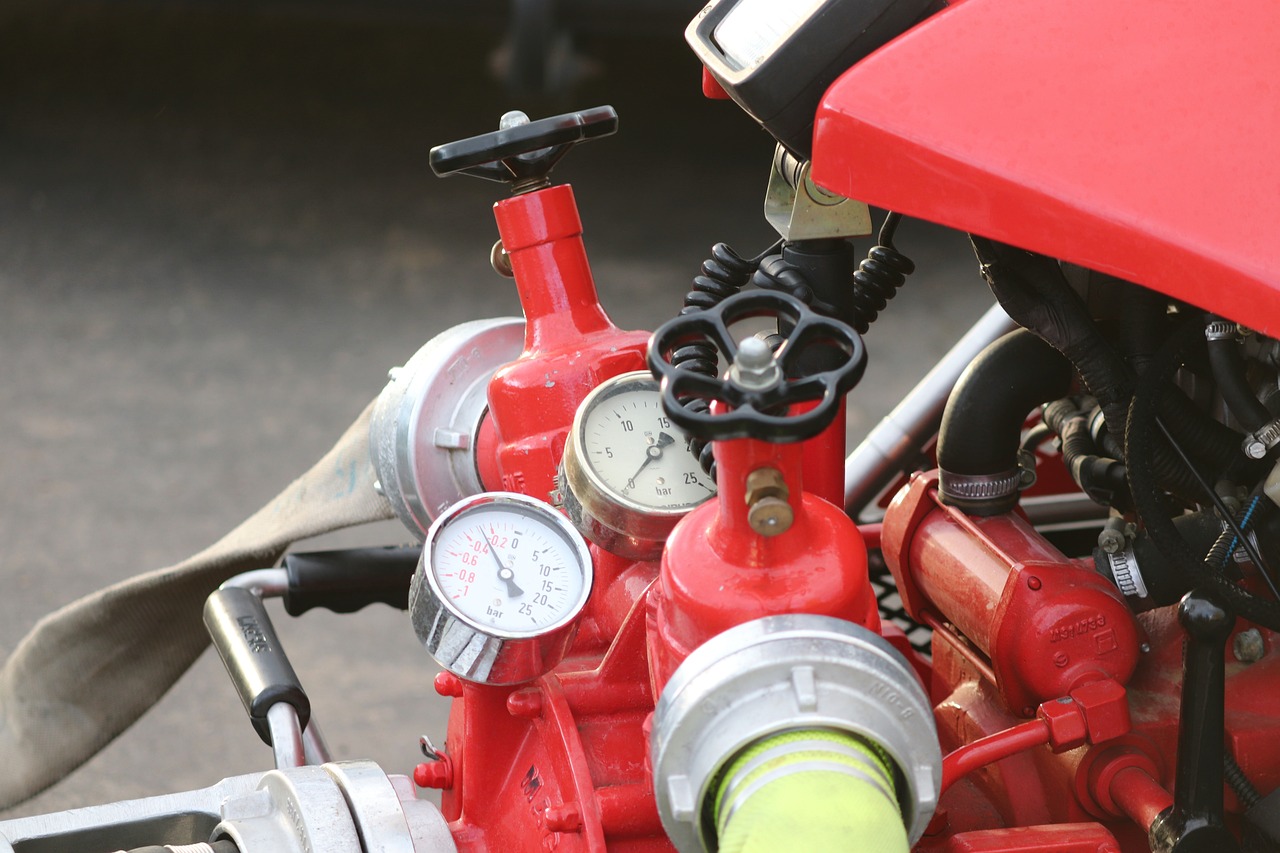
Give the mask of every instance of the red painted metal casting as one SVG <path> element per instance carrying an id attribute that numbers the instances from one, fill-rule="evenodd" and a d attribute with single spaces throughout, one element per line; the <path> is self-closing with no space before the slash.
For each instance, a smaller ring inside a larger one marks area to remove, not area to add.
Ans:
<path id="1" fill-rule="evenodd" d="M 749 438 L 716 443 L 718 496 L 684 517 L 666 541 L 659 584 L 650 598 L 649 660 L 656 695 L 685 657 L 702 643 L 733 626 L 769 615 L 792 613 L 832 615 L 879 631 L 879 613 L 868 581 L 866 548 L 860 534 L 841 509 L 803 490 L 801 469 L 804 450 L 801 444 L 770 444 Z M 751 528 L 747 516 L 747 476 L 762 467 L 779 471 L 788 487 L 788 500 L 795 517 L 789 529 L 779 535 L 763 536 Z"/>
<path id="2" fill-rule="evenodd" d="M 917 475 L 892 503 L 882 525 L 882 547 L 910 612 L 935 627 L 930 691 L 944 753 L 944 792 L 937 817 L 917 851 L 1105 851 L 1148 852 L 1147 827 L 1172 801 L 1184 637 L 1173 606 L 1135 616 L 1109 603 L 1115 593 L 1095 587 L 1099 577 L 1062 556 L 1016 515 L 984 519 L 970 518 L 937 502 L 935 473 Z M 1237 661 L 1227 650 L 1227 740 L 1233 754 L 1248 764 L 1247 776 L 1263 791 L 1280 786 L 1280 723 L 1273 711 L 1280 702 L 1280 662 L 1269 655 L 1250 665 Z M 1064 688 L 1055 700 L 1043 696 L 1033 721 L 1027 703 L 1056 687 Z M 1241 812 L 1240 804 L 1228 793 L 1228 818 Z M 1262 630 L 1265 647 L 1274 648 L 1278 637 Z M 1057 667 L 1059 650 L 1066 655 L 1065 666 Z"/>
<path id="3" fill-rule="evenodd" d="M 577 404 L 600 382 L 618 374 L 643 368 L 648 333 L 619 331 L 600 305 L 582 239 L 582 227 L 571 186 L 560 185 L 499 201 L 494 208 L 502 243 L 509 255 L 526 320 L 524 352 L 518 360 L 500 369 L 491 380 L 488 393 L 494 437 L 481 436 L 481 446 L 492 446 L 501 488 L 546 499 L 554 488 L 555 472 Z M 499 487 L 486 478 L 485 486 Z"/>
<path id="4" fill-rule="evenodd" d="M 919 619 L 930 613 L 944 617 L 986 657 L 1005 708 L 1028 717 L 1040 703 L 1064 696 L 1090 681 L 1108 679 L 1125 684 L 1137 665 L 1142 639 L 1136 620 L 1117 590 L 1092 570 L 1074 564 L 1021 518 L 1013 514 L 975 519 L 956 509 L 942 505 L 936 493 L 937 473 L 916 476 L 893 501 L 882 525 L 882 549 L 907 611 Z"/>

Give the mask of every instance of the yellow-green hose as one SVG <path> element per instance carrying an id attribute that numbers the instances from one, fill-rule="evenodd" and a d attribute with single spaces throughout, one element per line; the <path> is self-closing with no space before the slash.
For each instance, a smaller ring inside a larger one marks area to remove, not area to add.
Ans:
<path id="1" fill-rule="evenodd" d="M 770 737 L 744 751 L 722 773 L 714 805 L 720 853 L 778 853 L 782 851 L 859 851 L 863 853 L 909 853 L 909 841 L 895 793 L 892 766 L 879 750 L 853 735 L 825 730 L 792 731 Z"/>

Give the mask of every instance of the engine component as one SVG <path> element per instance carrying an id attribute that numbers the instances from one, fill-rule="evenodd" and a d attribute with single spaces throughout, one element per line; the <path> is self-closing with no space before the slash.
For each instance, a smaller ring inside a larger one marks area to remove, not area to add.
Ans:
<path id="1" fill-rule="evenodd" d="M 658 383 L 647 370 L 618 376 L 601 384 L 583 402 L 575 416 L 561 463 L 560 484 L 564 509 L 580 532 L 605 550 L 630 559 L 653 559 L 659 556 L 667 536 L 680 518 L 715 494 L 714 481 L 700 469 L 698 460 L 662 410 Z"/>
<path id="2" fill-rule="evenodd" d="M 664 549 L 658 584 L 651 595 L 648 661 L 656 693 L 690 652 L 717 634 L 738 624 L 769 615 L 803 612 L 846 618 L 878 630 L 876 601 L 868 580 L 866 547 L 859 532 L 841 510 L 804 489 L 801 437 L 820 434 L 832 421 L 847 389 L 861 372 L 865 353 L 855 332 L 837 321 L 818 317 L 790 296 L 763 291 L 739 294 L 712 308 L 676 318 L 655 332 L 649 358 L 655 372 L 663 374 L 664 407 L 669 417 L 699 438 L 713 440 L 719 473 L 717 498 L 690 512 L 673 530 Z M 712 343 L 732 361 L 723 381 L 672 367 L 669 352 L 690 340 Z M 774 358 L 767 345 L 754 337 L 735 344 L 728 327 L 735 319 L 760 315 L 789 320 L 793 327 Z M 807 349 L 839 354 L 843 362 L 804 376 L 793 373 Z M 714 403 L 708 412 L 691 412 L 682 388 Z M 785 407 L 805 399 L 821 401 L 815 408 L 795 412 Z"/>
<path id="3" fill-rule="evenodd" d="M 330 551 L 290 553 L 282 560 L 287 582 L 282 594 L 285 611 L 291 616 L 298 616 L 315 607 L 320 607 L 336 613 L 351 613 L 373 603 L 383 603 L 400 610 L 407 610 L 409 586 L 421 553 L 421 546 L 348 549 Z"/>
<path id="4" fill-rule="evenodd" d="M 764 206 L 764 218 L 787 241 L 856 237 L 871 234 L 872 225 L 869 207 L 864 203 L 831 193 L 814 184 L 810 176 L 809 161 L 798 159 L 779 144 L 772 159 Z"/>
<path id="5" fill-rule="evenodd" d="M 450 853 L 458 849 L 440 812 L 431 802 L 417 799 L 411 780 L 403 776 L 388 776 L 373 762 L 355 761 L 279 770 L 228 778 L 209 788 L 71 810 L 65 812 L 0 822 L 0 853 L 19 853 L 24 850 L 115 850 L 133 848 L 225 853 L 302 853 L 322 850 L 328 853 L 413 853 L 426 850 Z"/>
<path id="6" fill-rule="evenodd" d="M 278 768 L 304 764 L 302 736 L 310 718 L 310 702 L 278 640 L 261 598 L 250 590 L 236 586 L 227 586 L 209 595 L 204 608 L 204 621 L 214 645 L 259 736 L 274 749 Z"/>
<path id="7" fill-rule="evenodd" d="M 618 330 L 600 304 L 582 240 L 582 226 L 572 189 L 568 185 L 548 186 L 550 171 L 575 143 L 611 134 L 617 129 L 617 114 L 608 106 L 531 122 L 522 114 L 505 114 L 499 131 L 433 148 L 431 166 L 440 175 L 460 173 L 508 183 L 514 195 L 493 206 L 501 241 L 525 314 L 524 344 L 521 356 L 496 372 L 488 387 L 491 429 L 482 430 L 476 441 L 484 486 L 545 498 L 555 490 L 557 467 L 570 422 L 581 401 L 606 378 L 643 367 L 647 334 Z"/>
<path id="8" fill-rule="evenodd" d="M 410 605 L 414 629 L 426 649 L 442 667 L 466 679 L 482 683 L 507 685 L 528 682 L 551 670 L 562 659 L 573 638 L 576 619 L 586 603 L 592 588 L 592 560 L 585 542 L 564 517 L 542 502 L 517 493 L 484 493 L 456 504 L 432 525 L 411 590 Z"/>
<path id="9" fill-rule="evenodd" d="M 1072 562 L 1020 517 L 1012 514 L 978 518 L 943 504 L 936 490 L 937 472 L 915 476 L 886 511 L 881 540 L 885 561 L 893 573 L 906 610 L 915 619 L 928 622 L 933 614 L 948 622 L 989 657 L 993 680 L 1007 709 L 1028 717 L 1040 703 L 1061 697 L 1090 680 L 1111 679 L 1125 685 L 1137 665 L 1143 634 L 1118 590 L 1099 575 Z"/>
<path id="10" fill-rule="evenodd" d="M 523 112 L 513 111 L 503 115 L 497 131 L 433 147 L 429 155 L 431 168 L 439 176 L 462 174 L 508 184 L 515 195 L 548 187 L 550 171 L 575 144 L 617 133 L 619 117 L 612 107 L 602 106 L 573 113 L 532 121 Z"/>
<path id="11" fill-rule="evenodd" d="M 525 324 L 520 318 L 500 318 L 462 323 L 429 340 L 404 366 L 390 370 L 388 383 L 378 397 L 370 425 L 370 450 L 381 493 L 388 498 L 401 522 L 421 540 L 433 520 L 447 506 L 484 490 L 475 449 L 488 408 L 486 388 L 495 370 L 519 357 Z"/>
<path id="12" fill-rule="evenodd" d="M 938 430 L 949 393 L 964 370 L 989 345 L 1016 326 L 999 305 L 993 305 L 933 368 L 867 436 L 850 454 L 844 466 L 844 507 L 856 517 L 888 486 L 913 464 Z"/>
<path id="13" fill-rule="evenodd" d="M 842 791 L 852 799 L 827 805 L 830 818 L 837 820 L 841 807 L 867 810 L 879 820 L 887 814 L 896 819 L 899 831 L 913 841 L 920 839 L 936 805 L 941 779 L 941 759 L 930 704 L 908 663 L 879 635 L 843 620 L 811 615 L 773 616 L 739 625 L 701 645 L 681 664 L 663 690 L 653 718 L 651 757 L 659 812 L 668 835 L 680 851 L 716 850 L 718 836 L 732 819 L 731 810 L 779 779 L 816 772 L 850 776 L 857 782 Z M 774 773 L 766 778 L 755 774 L 771 759 Z M 792 763 L 783 758 L 799 749 L 805 761 Z"/>

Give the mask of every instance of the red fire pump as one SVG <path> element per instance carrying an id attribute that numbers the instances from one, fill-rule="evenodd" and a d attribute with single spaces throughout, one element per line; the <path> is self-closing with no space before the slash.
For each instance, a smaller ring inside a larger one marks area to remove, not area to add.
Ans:
<path id="1" fill-rule="evenodd" d="M 525 124 L 507 117 L 500 131 L 433 150 L 438 173 L 463 172 L 510 182 L 517 195 L 496 206 L 501 239 L 494 264 L 513 273 L 527 314 L 524 351 L 490 378 L 474 456 L 482 485 L 504 487 L 454 502 L 432 520 L 410 600 L 415 630 L 445 671 L 436 678 L 436 691 L 455 700 L 446 741 L 414 774 L 418 785 L 443 789 L 443 810 L 459 849 L 668 850 L 726 830 L 707 821 L 695 803 L 745 795 L 716 790 L 732 759 L 751 744 L 788 755 L 796 746 L 772 741 L 785 731 L 812 731 L 812 750 L 839 766 L 850 784 L 874 788 L 902 839 L 923 832 L 936 797 L 940 771 L 931 720 L 914 672 L 894 646 L 882 639 L 863 538 L 841 509 L 804 489 L 807 465 L 839 470 L 845 448 L 830 428 L 866 361 L 859 336 L 782 293 L 752 292 L 671 321 L 649 342 L 649 364 L 664 383 L 637 372 L 643 339 L 614 328 L 595 298 L 569 187 L 547 187 L 546 173 L 572 143 L 613 131 L 617 118 L 603 109 Z M 752 656 L 717 693 L 725 713 L 716 718 L 695 696 L 744 647 Z M 737 323 L 757 316 L 775 320 L 788 334 L 773 347 L 750 335 L 739 343 Z M 686 365 L 691 350 L 732 365 L 725 378 Z M 715 480 L 705 471 L 681 430 L 714 447 Z M 759 713 L 759 702 L 798 690 L 801 705 Z M 907 721 L 873 710 L 890 696 Z M 554 496 L 573 524 L 538 499 Z M 736 629 L 749 638 L 714 652 Z"/>
<path id="2" fill-rule="evenodd" d="M 511 182 L 517 195 L 497 205 L 496 268 L 513 272 L 527 315 L 523 352 L 482 380 L 488 406 L 456 405 L 474 424 L 475 488 L 502 488 L 435 505 L 411 599 L 415 630 L 443 668 L 435 689 L 455 700 L 446 741 L 414 774 L 419 786 L 442 789 L 443 811 L 459 849 L 692 850 L 732 846 L 745 836 L 821 846 L 821 827 L 840 826 L 829 793 L 853 816 L 844 831 L 870 832 L 888 849 L 958 851 L 1117 851 L 1215 849 L 1246 804 L 1223 800 L 1222 732 L 1253 778 L 1271 786 L 1280 751 L 1264 702 L 1273 664 L 1226 666 L 1234 621 L 1210 598 L 1193 592 L 1181 604 L 1136 615 L 1121 565 L 1107 578 L 1090 560 L 1070 559 L 1019 513 L 1017 497 L 1024 478 L 1013 461 L 971 472 L 943 467 L 914 477 L 894 498 L 879 529 L 858 530 L 846 513 L 805 485 L 807 472 L 839 470 L 845 449 L 832 423 L 865 364 L 861 340 L 850 328 L 775 290 L 723 296 L 666 324 L 648 340 L 646 373 L 640 334 L 617 331 L 595 299 L 569 187 L 547 187 L 546 172 L 572 143 L 611 131 L 616 119 L 604 109 L 529 124 L 509 121 L 500 132 L 436 149 L 434 166 Z M 898 627 L 881 619 L 868 577 L 867 539 L 880 547 L 908 615 L 933 630 L 931 661 L 916 653 Z M 990 357 L 1040 365 L 1044 346 L 1022 331 L 992 345 Z M 790 800 L 760 796 L 765 768 L 788 779 Z M 772 343 L 741 332 L 742 321 L 763 316 L 778 324 Z M 827 795 L 805 786 L 812 763 L 822 764 Z M 1019 425 L 1027 407 L 1018 398 L 995 415 Z M 1066 381 L 1027 373 L 1037 395 Z M 987 384 L 978 377 L 958 384 L 953 400 Z M 795 241 L 782 251 L 801 258 L 818 242 Z M 715 478 L 697 459 L 703 443 L 712 448 Z M 475 389 L 477 369 L 458 369 L 458 385 Z M 954 434 L 982 434 L 971 412 Z"/>

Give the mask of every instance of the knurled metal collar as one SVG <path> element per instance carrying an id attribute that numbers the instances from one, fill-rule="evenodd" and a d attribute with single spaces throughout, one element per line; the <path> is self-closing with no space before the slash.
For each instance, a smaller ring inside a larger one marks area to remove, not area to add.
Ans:
<path id="1" fill-rule="evenodd" d="M 943 497 L 964 500 L 991 500 L 1007 497 L 1018 492 L 1021 479 L 1021 469 L 1016 468 L 996 474 L 987 474 L 977 475 L 952 473 L 944 470 L 940 471 L 940 491 Z"/>

